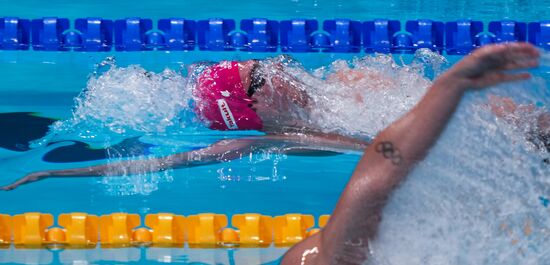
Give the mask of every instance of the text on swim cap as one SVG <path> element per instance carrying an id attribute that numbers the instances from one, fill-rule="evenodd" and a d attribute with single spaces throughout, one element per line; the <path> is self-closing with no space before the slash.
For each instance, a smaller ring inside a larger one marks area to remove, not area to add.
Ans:
<path id="1" fill-rule="evenodd" d="M 238 129 L 238 127 L 230 109 L 227 103 L 224 99 L 218 99 L 217 101 L 220 112 L 225 123 L 228 129 Z"/>

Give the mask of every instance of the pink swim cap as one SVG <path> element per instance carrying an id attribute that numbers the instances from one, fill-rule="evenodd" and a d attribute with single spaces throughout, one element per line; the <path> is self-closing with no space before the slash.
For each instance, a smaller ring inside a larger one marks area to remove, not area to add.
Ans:
<path id="1" fill-rule="evenodd" d="M 210 123 L 210 128 L 216 130 L 258 130 L 262 129 L 263 125 L 262 121 L 255 111 L 248 106 L 252 104 L 252 100 L 246 93 L 240 78 L 238 62 L 223 61 L 206 69 L 200 74 L 194 94 L 196 99 L 195 106 L 196 113 L 204 121 Z"/>

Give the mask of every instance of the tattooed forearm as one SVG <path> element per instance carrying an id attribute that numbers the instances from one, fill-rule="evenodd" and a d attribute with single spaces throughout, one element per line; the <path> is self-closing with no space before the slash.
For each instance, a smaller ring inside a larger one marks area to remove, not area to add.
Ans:
<path id="1" fill-rule="evenodd" d="M 400 165 L 403 160 L 403 159 L 400 152 L 397 148 L 394 147 L 393 143 L 392 143 L 388 141 L 383 141 L 379 143 L 378 143 L 375 148 L 376 152 L 381 153 L 384 157 L 384 158 L 388 159 L 395 165 Z"/>

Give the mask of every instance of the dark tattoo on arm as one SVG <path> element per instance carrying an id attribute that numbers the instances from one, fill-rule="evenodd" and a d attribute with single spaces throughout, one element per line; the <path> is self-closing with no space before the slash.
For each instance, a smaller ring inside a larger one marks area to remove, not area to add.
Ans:
<path id="1" fill-rule="evenodd" d="M 403 160 L 399 150 L 398 149 L 394 147 L 393 143 L 392 143 L 388 141 L 381 141 L 383 142 L 378 143 L 375 148 L 376 152 L 381 153 L 384 157 L 384 158 L 388 159 L 395 165 L 400 165 Z"/>

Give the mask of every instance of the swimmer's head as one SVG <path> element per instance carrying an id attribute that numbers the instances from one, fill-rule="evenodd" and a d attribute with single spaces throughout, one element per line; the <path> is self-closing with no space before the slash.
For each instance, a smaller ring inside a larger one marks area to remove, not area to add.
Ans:
<path id="1" fill-rule="evenodd" d="M 241 81 L 237 62 L 225 61 L 207 68 L 199 75 L 195 92 L 196 104 L 196 111 L 198 116 L 207 123 L 209 124 L 209 128 L 217 130 L 260 130 L 263 126 L 262 120 L 251 107 L 253 102 L 251 98 L 246 92 Z"/>

